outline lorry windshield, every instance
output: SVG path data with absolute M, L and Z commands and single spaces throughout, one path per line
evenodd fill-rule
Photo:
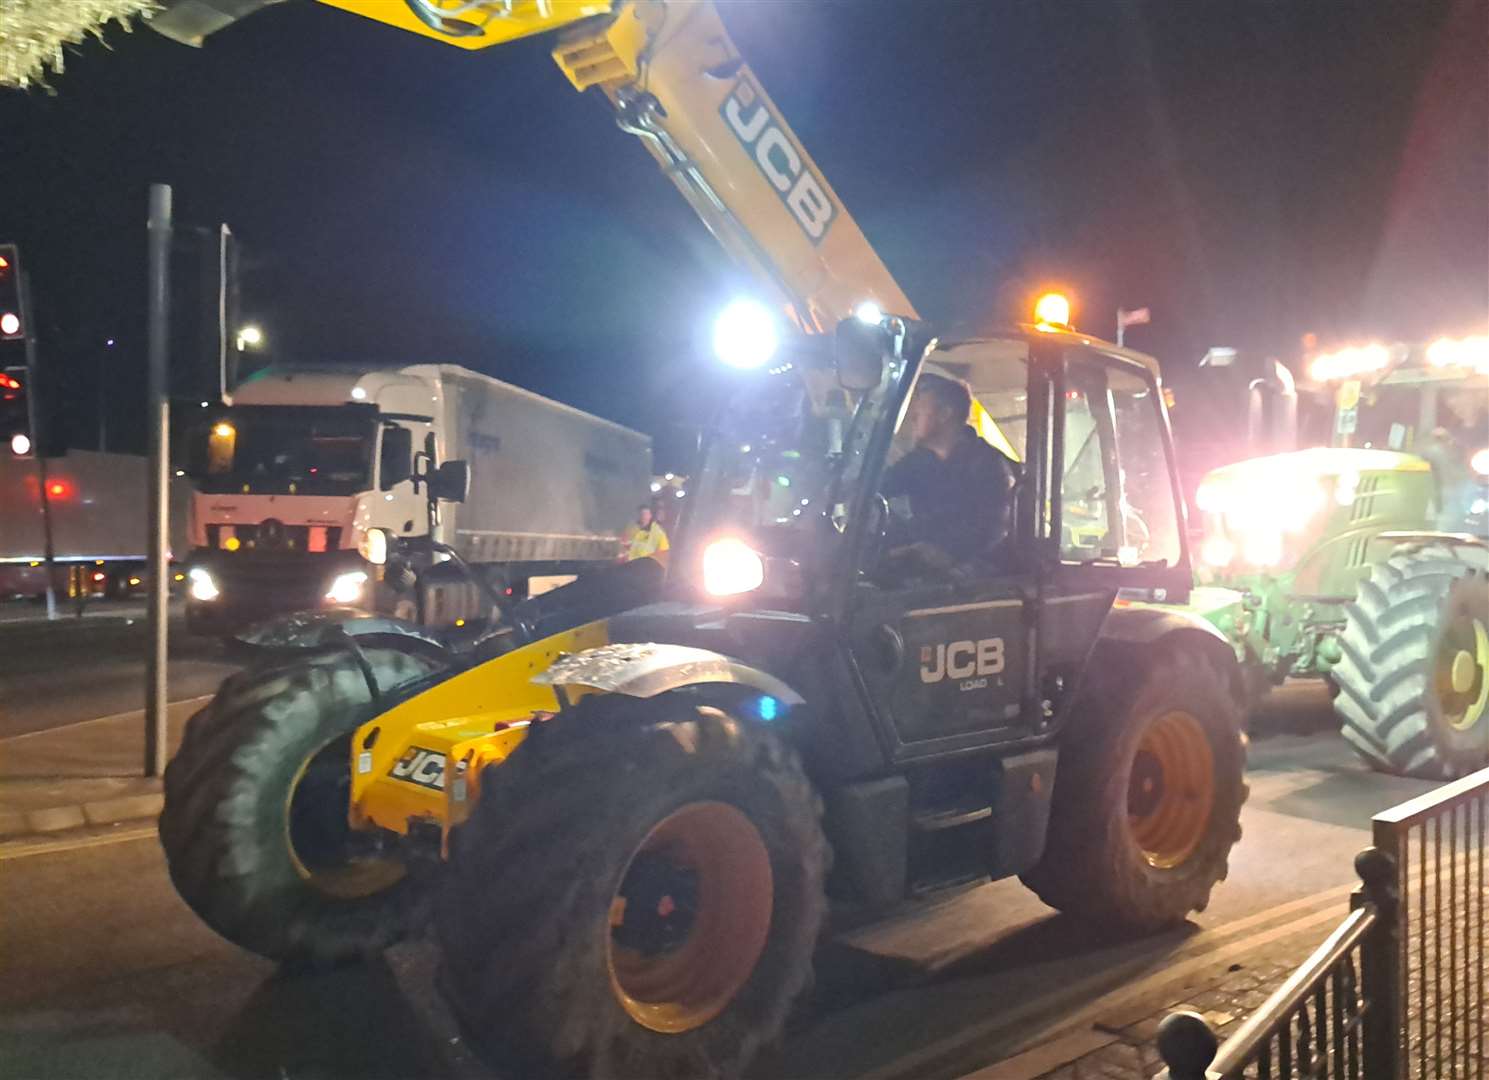
M 740 534 L 767 555 L 800 557 L 810 536 L 824 529 L 840 533 L 847 523 L 847 493 L 863 463 L 867 442 L 890 398 L 901 365 L 888 363 L 879 387 L 864 394 L 842 390 L 831 368 L 794 367 L 762 378 L 730 403 L 715 431 L 697 482 L 686 528 L 689 539 L 700 541 L 726 531 Z
M 376 433 L 376 409 L 370 405 L 339 406 L 246 406 L 234 408 L 216 417 L 199 439 L 202 445 L 201 464 L 196 470 L 202 489 L 207 492 L 324 495 L 352 494 L 369 489 Z

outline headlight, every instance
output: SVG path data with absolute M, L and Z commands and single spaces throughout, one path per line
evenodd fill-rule
M 380 528 L 372 528 L 363 532 L 359 541 L 357 551 L 369 563 L 375 565 L 385 565 L 387 561 L 389 544 L 387 531 Z
M 193 599 L 205 602 L 215 600 L 221 593 L 209 572 L 203 568 L 198 567 L 190 569 L 188 576 L 190 581 L 189 590 L 190 595 Z
M 1223 536 L 1211 536 L 1204 542 L 1201 552 L 1201 558 L 1207 564 L 1218 569 L 1228 566 L 1233 560 L 1235 556 L 1235 548 L 1233 543 L 1227 538 Z
M 705 549 L 702 562 L 703 582 L 706 592 L 716 596 L 736 595 L 754 590 L 764 582 L 764 568 L 762 556 L 739 539 L 727 538 L 713 542 Z
M 352 604 L 361 598 L 368 575 L 362 571 L 354 571 L 339 575 L 333 582 L 325 597 L 326 599 L 339 604 Z
M 1489 446 L 1481 449 L 1473 454 L 1470 463 L 1473 470 L 1480 475 L 1489 476 Z

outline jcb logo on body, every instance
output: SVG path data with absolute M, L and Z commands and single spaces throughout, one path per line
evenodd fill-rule
M 779 194 L 793 217 L 813 243 L 821 241 L 836 213 L 836 209 L 827 195 L 825 186 L 807 167 L 802 153 L 783 130 L 782 122 L 769 111 L 759 91 L 746 78 L 741 78 L 725 100 L 721 112 L 732 131 L 752 155 L 759 169 Z
M 390 773 L 393 778 L 436 790 L 443 790 L 446 759 L 443 753 L 417 747 L 410 747 L 394 765 Z
M 988 685 L 988 678 L 1002 673 L 1006 667 L 1004 638 L 994 637 L 977 640 L 964 640 L 921 647 L 920 680 L 927 684 L 937 683 L 947 678 L 962 681 L 961 689 L 965 691 L 984 688 Z

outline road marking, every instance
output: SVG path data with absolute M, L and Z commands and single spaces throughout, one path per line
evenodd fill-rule
M 1016 1028 L 1046 1013 L 1077 1004 L 1079 1008 L 1004 1051 L 1015 1055 L 1041 1039 L 1059 1034 L 1212 966 L 1216 966 L 1271 942 L 1328 921 L 1341 921 L 1348 913 L 1334 906 L 1358 886 L 1346 883 L 1211 929 L 1192 939 L 1207 946 L 1204 951 L 1185 956 L 1183 946 L 1169 957 L 1143 956 L 1022 1001 L 983 1022 L 963 1028 L 864 1074 L 859 1080 L 892 1080 L 923 1075 L 930 1070 L 945 1071 L 945 1058 Z M 1322 909 L 1233 941 L 1238 933 L 1321 904 Z M 1158 962 L 1166 964 L 1162 969 L 1143 977 L 1143 970 Z M 1115 982 L 1117 988 L 1103 992 L 1103 988 Z
M 81 720 L 1 738 L 0 743 L 7 743 L 87 725 L 113 721 L 142 718 L 146 710 L 142 708 L 109 715 Z M 166 703 L 168 708 L 181 705 L 193 705 L 211 700 L 216 694 L 206 694 Z
M 71 838 L 37 843 L 28 841 L 0 843 L 0 861 L 9 861 L 30 857 L 130 842 L 154 837 L 158 834 L 154 824 L 114 833 Z

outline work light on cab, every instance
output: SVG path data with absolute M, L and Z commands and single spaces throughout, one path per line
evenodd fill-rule
M 743 299 L 732 302 L 719 315 L 715 324 L 713 342 L 715 353 L 719 360 L 728 366 L 744 370 L 756 369 L 765 365 L 775 353 L 778 345 L 778 333 L 775 314 L 762 304 L 753 300 Z
M 764 579 L 764 565 L 760 554 L 737 538 L 724 538 L 710 543 L 703 553 L 702 566 L 704 588 L 710 594 L 716 596 L 736 595 L 752 591 L 760 586 Z

